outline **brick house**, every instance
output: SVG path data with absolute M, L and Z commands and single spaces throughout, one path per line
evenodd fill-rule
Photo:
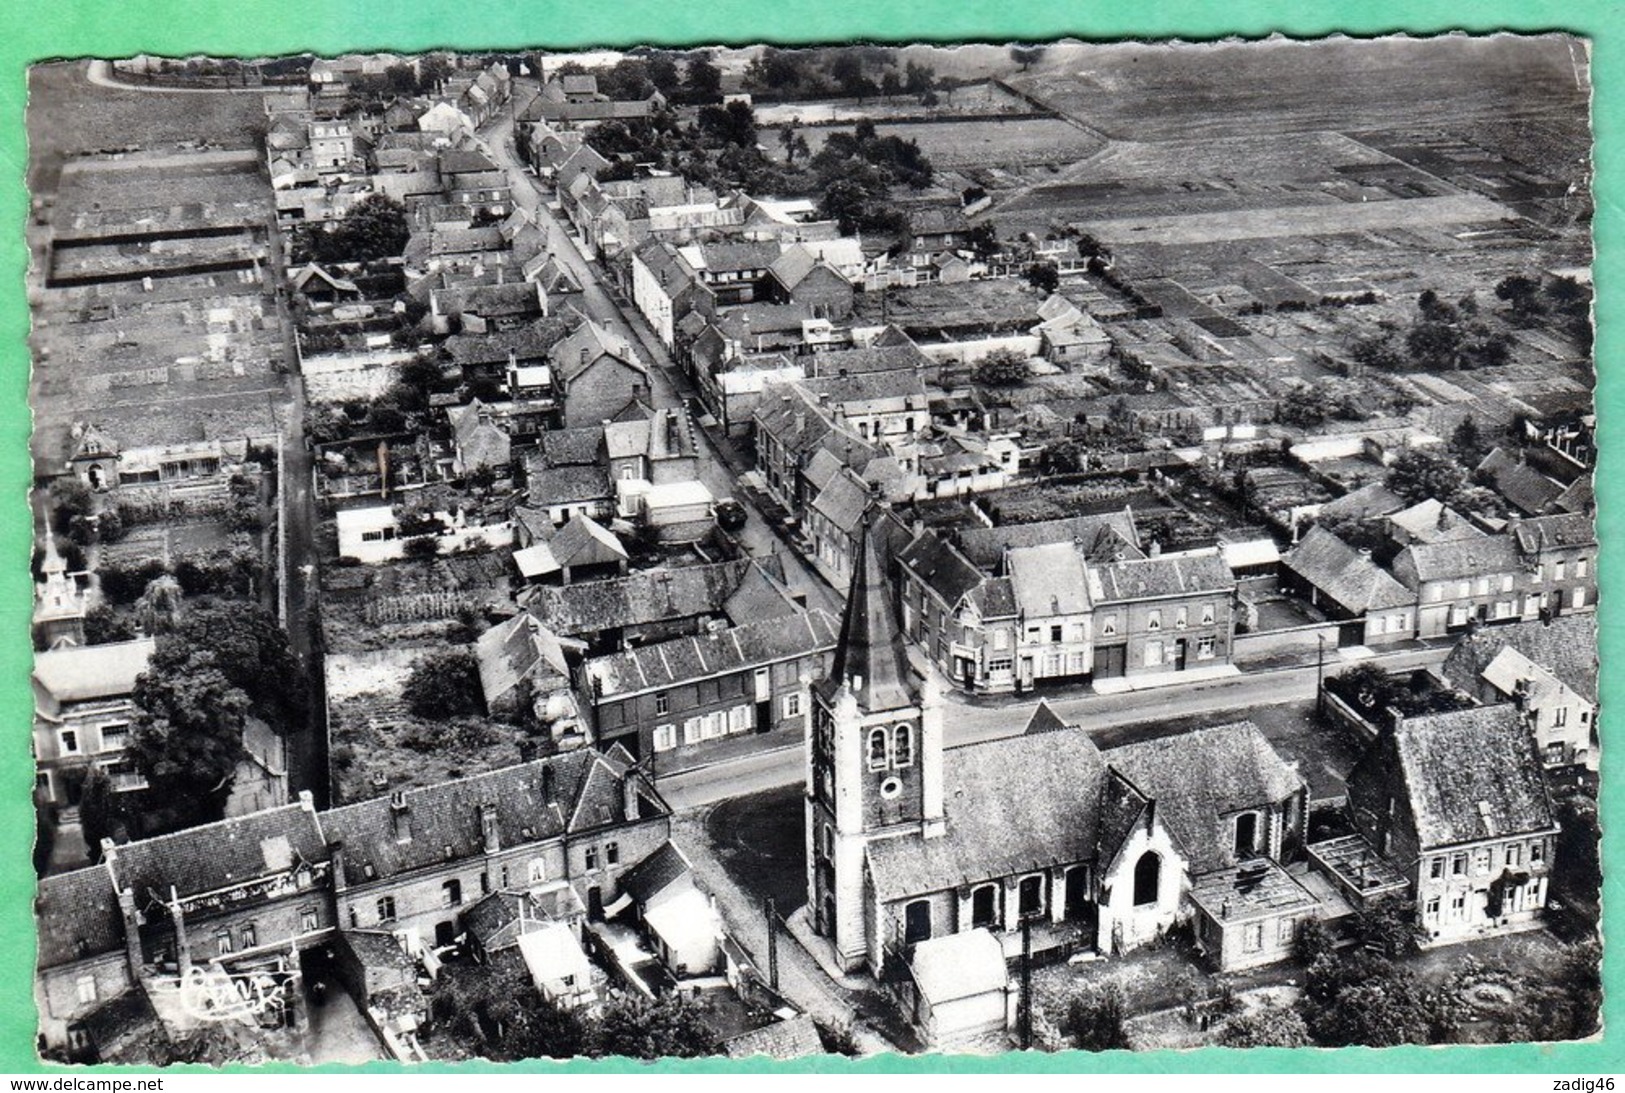
M 563 424 L 567 427 L 591 426 L 614 418 L 648 383 L 647 372 L 630 343 L 589 319 L 553 346 L 550 353 L 554 376 L 563 406 Z
M 715 632 L 661 642 L 589 660 L 580 674 L 579 701 L 591 714 L 600 746 L 621 743 L 634 755 L 689 754 L 710 742 L 735 735 L 800 729 L 805 716 L 805 681 L 824 676 L 835 641 L 835 620 L 825 612 L 816 610 L 782 617 L 766 618 Z
M 1124 560 L 1090 567 L 1090 587 L 1094 604 L 1094 677 L 1099 678 L 1177 672 L 1229 663 L 1234 627 L 1233 606 L 1237 581 L 1217 551 Z
M 1510 703 L 1402 719 L 1384 728 L 1352 770 L 1347 780 L 1350 815 L 1362 839 L 1405 879 L 1416 905 L 1419 924 L 1435 945 L 1523 928 L 1537 921 L 1545 905 L 1558 828 L 1539 759 L 1520 711 Z

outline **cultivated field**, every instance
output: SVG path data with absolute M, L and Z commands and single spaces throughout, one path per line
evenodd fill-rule
M 1107 244 L 1154 243 L 1176 245 L 1300 235 L 1329 235 L 1387 229 L 1492 222 L 1513 216 L 1512 211 L 1476 195 L 1351 204 L 1285 206 L 1262 209 L 1153 218 L 1133 217 L 1087 221 L 1079 226 Z
M 1169 47 L 1133 43 L 1079 48 L 1053 47 L 1040 66 L 1009 81 L 1058 110 L 1123 141 L 1251 136 L 1257 133 L 1393 127 L 1411 124 L 1424 104 L 1430 123 L 1445 126 L 1482 122 L 1494 125 L 1566 111 L 1572 105 L 1582 117 L 1588 90 L 1576 63 L 1579 48 L 1563 37 L 1534 38 L 1483 38 L 1391 39 L 1380 47 L 1357 41 Z M 1214 80 L 1215 70 L 1225 73 L 1222 83 Z
M 1044 118 L 917 123 L 876 126 L 878 134 L 916 141 L 938 169 L 1011 166 L 1079 161 L 1097 152 L 1105 142 L 1064 120 Z M 830 134 L 841 129 L 810 127 L 798 130 L 815 154 Z
M 85 76 L 87 62 L 60 62 L 33 66 L 29 73 L 30 98 L 26 120 L 33 160 L 45 155 L 74 154 L 134 146 L 145 148 L 172 147 L 183 142 L 239 148 L 252 146 L 264 119 L 261 96 L 250 94 L 170 94 L 105 87 L 90 83 Z

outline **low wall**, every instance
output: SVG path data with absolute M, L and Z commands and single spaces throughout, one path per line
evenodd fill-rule
M 1274 630 L 1253 632 L 1235 635 L 1232 646 L 1232 660 L 1238 662 L 1248 659 L 1295 654 L 1316 654 L 1323 638 L 1329 655 L 1334 655 L 1338 644 L 1339 625 L 1335 622 L 1325 622 Z
M 1328 719 L 1334 724 L 1350 730 L 1363 741 L 1371 741 L 1377 737 L 1378 727 L 1360 715 L 1351 705 L 1328 689 L 1324 695 L 1323 711 Z

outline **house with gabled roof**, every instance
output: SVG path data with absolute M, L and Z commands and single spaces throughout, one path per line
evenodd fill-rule
M 1524 716 L 1544 765 L 1550 769 L 1596 764 L 1598 681 L 1597 624 L 1594 616 L 1581 614 L 1470 631 L 1456 645 L 1439 672 L 1447 681 L 1487 704 L 1512 703 Z
M 771 560 L 742 560 L 629 572 L 623 577 L 574 583 L 563 587 L 535 586 L 520 593 L 521 603 L 556 634 L 586 640 L 596 653 L 703 631 L 709 621 L 724 619 L 724 607 L 750 567 L 771 564 Z
M 626 571 L 628 555 L 618 536 L 588 516 L 578 513 L 556 530 L 549 528 L 546 537 L 515 551 L 513 560 L 526 583 L 553 583 L 568 584 L 576 580 L 623 575 Z
M 1526 928 L 1537 923 L 1545 908 L 1559 830 L 1536 747 L 1520 711 L 1511 703 L 1398 719 L 1386 724 L 1347 777 L 1349 811 L 1360 840 L 1405 880 L 1405 892 L 1415 903 L 1418 924 L 1431 944 L 1443 944 Z
M 507 718 L 527 714 L 554 736 L 579 731 L 579 717 L 569 696 L 571 668 L 565 651 L 582 652 L 579 643 L 561 640 L 531 615 L 522 613 L 487 630 L 473 645 L 485 707 L 492 716 Z M 556 694 L 564 699 L 562 704 L 553 700 Z
M 563 424 L 567 427 L 587 426 L 611 419 L 648 384 L 647 369 L 630 343 L 592 320 L 584 318 L 573 331 L 553 346 L 550 357 L 562 404 Z
M 1234 632 L 1235 577 L 1216 548 L 1106 563 L 1089 567 L 1090 592 L 1096 606 L 1094 617 L 1094 676 L 1098 690 L 1101 680 L 1119 677 L 1160 676 L 1171 679 L 1188 671 L 1220 672 L 1228 669 Z
M 1357 549 L 1323 527 L 1315 526 L 1282 558 L 1282 586 L 1322 610 L 1332 619 L 1348 621 L 1356 644 L 1371 646 L 1408 639 L 1415 634 L 1416 595 L 1373 560 L 1370 551 Z

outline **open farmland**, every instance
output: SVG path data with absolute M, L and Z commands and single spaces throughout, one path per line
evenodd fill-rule
M 144 148 L 205 144 L 237 148 L 251 147 L 264 120 L 263 99 L 256 94 L 163 94 L 91 84 L 85 77 L 87 62 L 61 62 L 33 66 L 29 72 L 30 104 L 26 115 L 29 138 L 36 160 L 41 153 L 73 154 L 133 146 Z
M 916 141 L 935 166 L 939 168 L 996 167 L 1071 162 L 1089 157 L 1105 145 L 1097 136 L 1061 119 L 1029 118 L 1020 119 L 931 122 L 877 125 L 877 134 Z M 798 130 L 815 154 L 830 134 L 843 130 L 826 127 L 806 127 Z
M 1588 93 L 1567 39 L 1453 38 L 1392 39 L 1375 48 L 1368 42 L 1330 40 L 1313 43 L 1228 44 L 1174 48 L 1134 43 L 1107 46 L 1053 47 L 1041 65 L 1008 81 L 1055 109 L 1117 139 L 1151 141 L 1342 129 L 1354 117 L 1367 129 L 1413 124 L 1419 104 L 1426 104 L 1429 122 L 1443 126 L 1480 122 L 1498 125 L 1532 117 L 1581 112 Z
M 1354 204 L 1298 205 L 1219 213 L 1201 213 L 1156 218 L 1132 217 L 1088 221 L 1079 226 L 1109 245 L 1142 242 L 1170 244 L 1204 243 L 1280 236 L 1323 235 L 1384 229 L 1492 222 L 1513 216 L 1512 211 L 1475 195 Z

